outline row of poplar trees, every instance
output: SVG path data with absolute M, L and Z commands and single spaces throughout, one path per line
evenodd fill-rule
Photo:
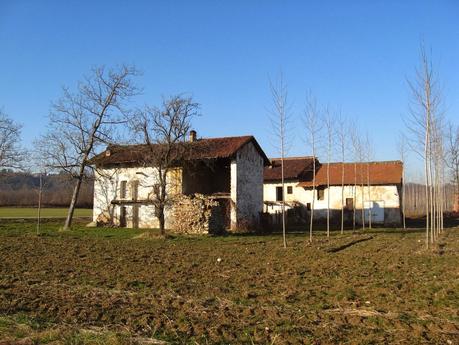
M 408 114 L 404 116 L 405 130 L 400 131 L 398 143 L 399 157 L 404 164 L 401 203 L 403 228 L 406 229 L 405 184 L 406 180 L 405 171 L 408 154 L 414 152 L 422 159 L 424 168 L 424 193 L 419 203 L 424 205 L 425 227 L 425 244 L 428 249 L 444 230 L 444 216 L 447 206 L 453 203 L 447 198 L 459 194 L 459 128 L 445 120 L 440 87 L 429 56 L 421 44 L 420 55 L 420 65 L 416 70 L 415 76 L 407 82 L 411 95 Z M 335 155 L 342 163 L 342 202 L 340 232 L 344 231 L 344 165 L 346 160 L 353 161 L 355 181 L 353 188 L 354 200 L 357 187 L 357 165 L 361 176 L 365 175 L 368 193 L 368 200 L 371 200 L 371 179 L 369 165 L 373 157 L 373 146 L 369 133 L 362 134 L 356 121 L 343 116 L 340 110 L 332 111 L 329 106 L 320 105 L 315 97 L 308 92 L 301 118 L 307 144 L 314 159 L 319 151 L 324 152 L 328 164 Z M 269 114 L 272 132 L 280 157 L 281 180 L 282 190 L 285 191 L 284 162 L 292 142 L 292 109 L 288 94 L 288 88 L 281 72 L 274 82 L 270 81 L 272 104 Z M 313 158 L 312 175 L 312 191 L 313 195 L 308 229 L 309 233 L 309 241 L 313 241 L 315 187 L 316 162 Z M 281 201 L 283 246 L 287 248 L 286 233 L 286 201 Z M 371 211 L 365 221 L 365 211 L 363 206 L 361 210 L 362 227 L 371 227 Z M 330 207 L 328 203 L 326 234 L 330 236 Z M 362 205 L 364 196 L 364 178 L 359 181 L 362 192 Z M 356 207 L 353 209 L 353 229 L 356 229 Z M 327 164 L 327 181 L 330 181 L 329 165 Z M 452 185 L 456 189 L 454 194 L 448 190 Z

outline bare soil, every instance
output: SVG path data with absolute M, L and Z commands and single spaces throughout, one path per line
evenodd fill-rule
M 97 229 L 62 234 L 51 230 L 38 237 L 30 231 L 11 231 L 4 224 L 0 229 L 0 337 L 0 344 L 44 343 L 43 332 L 54 329 L 54 336 L 47 335 L 51 343 L 96 343 L 98 336 L 80 337 L 84 333 L 100 330 L 113 334 L 114 343 L 157 343 L 161 340 L 182 344 L 450 344 L 459 344 L 459 228 L 448 229 L 434 249 L 425 251 L 422 231 L 380 229 L 370 232 L 333 234 L 329 241 L 321 232 L 310 245 L 305 234 L 289 235 L 287 249 L 282 249 L 280 236 L 179 237 L 162 239 L 134 238 L 139 232 L 127 237 L 126 230 L 113 230 L 105 236 Z M 28 331 L 18 332 L 19 318 L 27 319 Z M 69 335 L 69 330 L 80 333 L 79 342 Z

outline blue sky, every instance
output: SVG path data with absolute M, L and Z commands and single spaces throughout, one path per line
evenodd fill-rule
M 136 102 L 158 104 L 161 95 L 189 92 L 202 106 L 202 116 L 194 124 L 201 136 L 255 135 L 268 155 L 276 155 L 266 114 L 270 104 L 268 78 L 282 70 L 288 84 L 293 114 L 297 119 L 293 126 L 291 155 L 303 155 L 311 153 L 304 140 L 305 131 L 300 120 L 307 91 L 311 91 L 321 102 L 341 108 L 343 113 L 360 121 L 362 131 L 368 131 L 373 138 L 376 159 L 397 159 L 396 141 L 398 131 L 404 127 L 401 118 L 407 111 L 408 95 L 406 78 L 413 75 L 418 59 L 420 40 L 432 49 L 434 64 L 440 76 L 449 118 L 458 120 L 459 106 L 458 90 L 459 82 L 459 1 L 263 1 L 16 1 L 0 0 L 0 105 L 11 116 L 24 125 L 23 134 L 25 144 L 29 145 L 45 129 L 50 103 L 59 97 L 63 85 L 73 86 L 94 65 L 134 64 L 145 73 L 139 80 L 145 91 Z

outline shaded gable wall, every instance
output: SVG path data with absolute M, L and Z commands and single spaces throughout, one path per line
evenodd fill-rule
M 263 176 L 264 162 L 262 157 L 253 144 L 250 142 L 238 151 L 235 159 L 231 161 L 231 197 L 233 205 L 231 212 L 231 228 L 234 229 L 244 230 L 246 228 L 252 228 L 258 225 L 260 214 L 263 208 Z

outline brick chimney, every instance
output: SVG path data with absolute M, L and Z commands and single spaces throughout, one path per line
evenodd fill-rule
M 197 132 L 195 130 L 191 130 L 189 134 L 189 141 L 191 142 L 195 142 L 197 138 Z

